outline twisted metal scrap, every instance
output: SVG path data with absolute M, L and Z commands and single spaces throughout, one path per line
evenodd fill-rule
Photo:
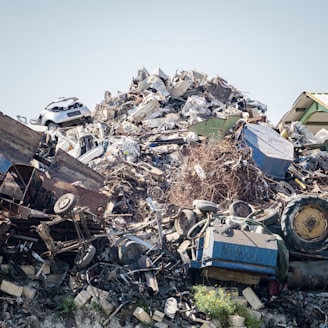
M 182 207 L 190 207 L 194 199 L 202 199 L 212 201 L 218 204 L 226 200 L 232 200 L 237 199 L 246 201 L 251 203 L 268 197 L 269 188 L 266 182 L 263 174 L 255 165 L 251 157 L 251 152 L 249 147 L 242 143 L 234 143 L 228 139 L 216 140 L 212 139 L 195 147 L 188 146 L 187 150 L 188 154 L 187 159 L 182 168 L 177 174 L 175 181 L 169 191 L 169 201 Z

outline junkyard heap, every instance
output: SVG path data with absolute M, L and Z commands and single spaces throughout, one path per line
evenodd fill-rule
M 43 312 L 60 308 L 67 297 L 72 295 L 75 307 L 82 309 L 91 304 L 97 304 L 105 314 L 102 320 L 88 324 L 95 327 L 136 326 L 141 322 L 155 327 L 220 327 L 195 307 L 192 298 L 194 284 L 219 285 L 231 290 L 261 319 L 263 327 L 328 327 L 328 299 L 327 284 L 328 252 L 327 149 L 328 131 L 316 124 L 306 125 L 312 114 L 323 113 L 325 94 L 307 94 L 307 119 L 295 118 L 293 112 L 275 128 L 267 119 L 267 108 L 261 102 L 247 98 L 220 76 L 209 80 L 206 74 L 195 71 L 183 71 L 170 77 L 158 68 L 151 74 L 143 67 L 132 81 L 128 92 L 112 96 L 107 90 L 104 100 L 96 106 L 91 122 L 71 127 L 53 127 L 42 134 L 0 112 L 0 279 L 1 327 L 46 327 Z

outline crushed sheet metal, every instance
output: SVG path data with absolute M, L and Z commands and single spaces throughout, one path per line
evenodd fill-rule
M 25 125 L 19 122 L 0 112 L 0 146 L 1 152 L 5 155 L 7 159 L 13 162 L 29 164 L 33 157 L 39 145 L 43 133 L 39 133 L 31 129 Z
M 100 206 L 106 208 L 108 202 L 108 198 L 105 194 L 73 184 L 54 178 L 50 179 L 43 175 L 43 185 L 46 189 L 51 190 L 55 193 L 56 197 L 58 198 L 67 193 L 72 193 L 76 196 L 77 206 L 87 206 L 91 211 L 96 213 L 99 207 Z M 83 167 L 84 165 L 79 164 Z
M 237 121 L 242 117 L 238 116 L 231 115 L 226 118 L 212 118 L 205 121 L 199 122 L 192 125 L 188 128 L 188 130 L 196 133 L 203 136 L 210 137 L 224 137 L 231 128 L 235 125 Z
M 146 241 L 141 239 L 134 235 L 128 234 L 130 235 L 125 235 L 126 238 L 139 244 L 150 250 L 154 248 L 154 245 Z
M 71 156 L 61 149 L 57 149 L 54 161 L 49 165 L 48 173 L 51 178 L 57 178 L 64 181 L 69 183 L 73 183 L 80 180 L 85 187 L 94 191 L 98 191 L 103 185 L 104 181 L 104 177 L 98 173 L 94 170 L 83 164 L 77 159 Z

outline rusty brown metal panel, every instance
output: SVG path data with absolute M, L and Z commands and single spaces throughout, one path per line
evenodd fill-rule
M 48 168 L 48 174 L 53 178 L 57 178 L 66 182 L 73 183 L 79 181 L 87 188 L 97 192 L 103 186 L 104 182 L 104 177 L 77 159 L 71 156 L 64 151 L 59 148 L 56 152 L 55 158 Z
M 31 129 L 25 125 L 14 119 L 0 112 L 0 152 L 9 160 L 15 163 L 29 164 L 33 157 L 42 137 L 42 134 Z
M 105 208 L 106 208 L 108 201 L 108 197 L 104 194 L 97 191 L 87 189 L 80 186 L 74 185 L 70 183 L 62 181 L 56 178 L 49 179 L 44 174 L 43 178 L 43 187 L 47 189 L 53 191 L 57 199 L 63 195 L 67 193 L 73 193 L 76 197 L 77 202 L 77 206 L 81 206 L 82 207 L 87 206 L 91 212 L 96 213 L 99 206 L 100 205 Z

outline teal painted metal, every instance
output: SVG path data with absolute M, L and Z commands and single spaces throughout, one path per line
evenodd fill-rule
M 196 259 L 191 262 L 191 268 L 200 269 L 210 267 L 233 270 L 232 271 L 251 273 L 265 277 L 269 280 L 277 280 L 278 252 L 278 244 L 276 239 L 272 235 L 238 230 L 231 228 L 228 230 L 221 227 L 209 227 L 206 232 L 205 236 L 200 238 L 198 242 Z
M 197 133 L 199 135 L 216 138 L 220 138 L 224 137 L 227 133 L 236 123 L 240 118 L 240 116 L 234 116 L 232 115 L 225 119 L 221 118 L 212 118 L 205 121 L 201 122 L 191 125 L 188 129 L 189 131 Z

